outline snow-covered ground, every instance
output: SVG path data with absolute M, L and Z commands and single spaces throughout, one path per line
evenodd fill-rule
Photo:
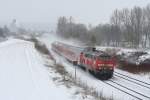
M 52 78 L 57 74 L 52 71 L 48 70 L 47 69 L 44 65 L 44 61 L 39 54 L 35 49 L 33 43 L 21 40 L 13 39 L 11 39 L 5 42 L 1 43 L 0 44 L 0 100 L 81 100 L 81 98 L 74 98 L 72 94 L 75 90 L 74 89 L 69 91 L 69 90 L 62 85 L 58 87 L 53 81 Z
M 114 88 L 95 78 L 91 75 L 90 74 L 85 72 L 79 68 L 77 68 L 77 80 L 79 80 L 85 84 L 89 85 L 88 86 L 93 88 L 100 93 L 102 93 L 105 97 L 110 98 L 112 98 L 116 100 L 136 100 L 137 98 L 131 96 Z M 51 43 L 55 41 L 60 41 L 64 42 L 64 40 L 61 40 L 54 35 L 46 35 L 42 37 L 41 40 L 42 41 L 45 43 L 58 63 L 59 63 L 66 67 L 65 68 L 70 74 L 74 75 L 75 71 L 75 66 L 74 66 L 66 61 L 66 60 L 55 53 L 56 52 L 51 51 Z M 117 81 L 115 82 L 122 83 L 124 86 L 135 89 L 135 91 L 140 91 L 141 93 L 150 94 L 150 90 L 145 91 L 145 90 L 140 87 L 138 88 L 140 89 L 136 90 L 136 87 L 133 85 L 128 84 L 128 82 L 121 82 L 123 81 L 118 79 L 118 81 L 115 77 L 112 79 Z M 120 69 L 115 69 L 115 71 L 120 72 L 123 74 L 130 76 L 137 79 L 142 79 L 140 80 L 145 81 L 149 83 L 150 82 L 148 78 L 144 78 L 143 76 L 137 75 L 132 74 L 124 71 L 118 70 Z M 68 41 L 68 43 L 75 45 L 79 45 L 75 43 L 77 42 L 72 42 Z M 146 98 L 140 97 L 139 95 L 135 95 L 143 99 L 143 100 L 148 98 Z M 135 94 L 130 91 L 126 90 L 128 92 L 132 94 Z M 126 52 L 128 51 L 127 49 Z M 51 39 L 52 38 L 54 39 Z

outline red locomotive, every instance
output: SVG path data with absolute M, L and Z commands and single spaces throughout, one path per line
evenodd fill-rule
M 77 47 L 76 47 L 62 43 L 58 42 L 54 42 L 52 45 L 52 50 L 59 54 L 60 55 L 66 58 L 66 59 L 74 64 L 76 64 L 81 67 L 83 68 L 87 71 L 88 71 L 97 77 L 101 79 L 108 79 L 112 77 L 113 75 L 114 68 L 116 65 L 114 58 L 106 53 L 102 51 L 99 51 L 92 47 L 83 48 Z
M 102 51 L 97 51 L 95 48 L 89 47 L 87 48 L 81 52 L 79 59 L 79 65 L 86 69 L 88 71 L 95 75 L 97 77 L 101 79 L 108 79 L 112 77 L 113 75 L 114 68 L 116 65 L 114 58 L 106 53 Z

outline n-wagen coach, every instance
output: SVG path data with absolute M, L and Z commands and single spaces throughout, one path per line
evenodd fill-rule
M 52 50 L 54 51 L 58 54 L 62 56 L 68 60 L 68 61 L 81 67 L 87 71 L 88 71 L 92 74 L 100 79 L 105 80 L 111 78 L 113 76 L 114 68 L 116 65 L 116 63 L 114 58 L 108 54 L 102 51 L 96 50 L 96 48 L 92 47 L 84 47 L 86 48 L 77 47 L 66 44 L 59 42 L 56 42 L 52 43 Z

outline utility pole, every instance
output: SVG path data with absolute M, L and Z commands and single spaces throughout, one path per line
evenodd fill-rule
M 76 69 L 77 65 L 76 67 L 77 63 L 78 62 L 74 61 L 73 64 L 75 68 L 75 73 L 74 71 L 75 77 L 75 83 L 76 81 L 77 75 L 76 77 L 77 73 L 76 75 Z
M 75 82 L 76 80 L 76 64 L 75 66 Z

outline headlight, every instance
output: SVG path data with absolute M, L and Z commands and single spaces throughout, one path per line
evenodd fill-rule
M 113 67 L 113 64 L 98 64 L 98 66 L 104 66 Z
M 107 64 L 107 66 L 112 67 L 114 65 L 112 64 Z
M 98 64 L 98 66 L 105 66 L 105 64 Z

